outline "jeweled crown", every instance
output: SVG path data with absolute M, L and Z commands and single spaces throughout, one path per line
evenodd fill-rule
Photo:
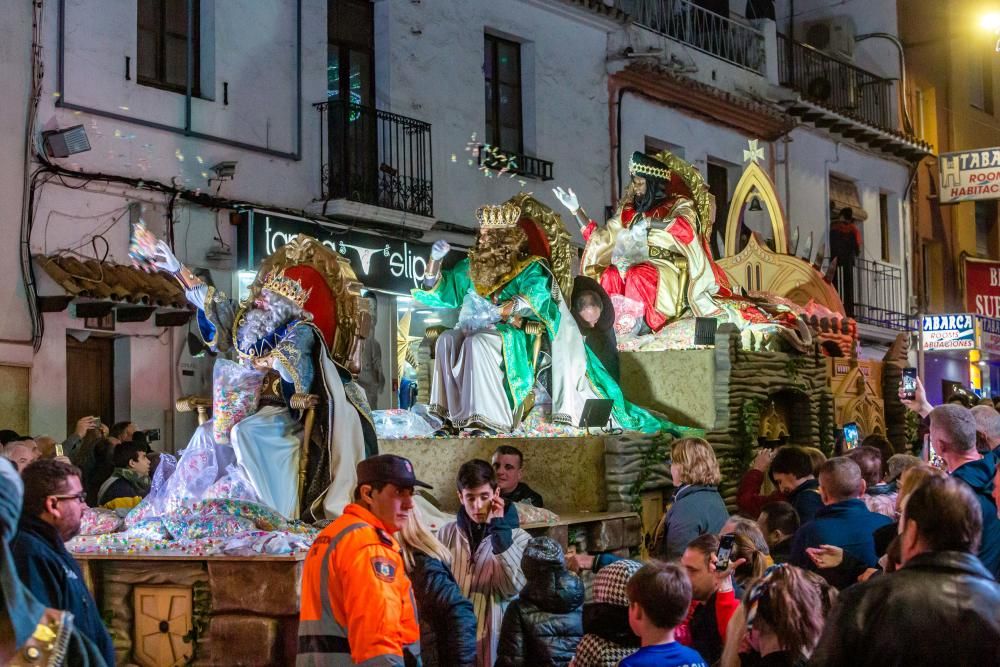
M 261 288 L 281 296 L 295 303 L 299 308 L 303 308 L 311 293 L 311 289 L 305 289 L 299 281 L 285 276 L 284 271 L 275 270 L 268 273 L 265 278 Z
M 630 175 L 649 176 L 668 181 L 671 179 L 671 170 L 656 160 L 646 157 L 645 160 L 639 159 L 635 155 L 630 159 L 629 166 L 629 171 Z
M 481 229 L 500 229 L 516 227 L 521 215 L 521 207 L 510 202 L 507 202 L 501 205 L 489 205 L 483 206 L 478 209 L 476 214 Z

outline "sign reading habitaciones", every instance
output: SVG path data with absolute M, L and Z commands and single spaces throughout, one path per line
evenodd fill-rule
M 241 212 L 241 222 L 238 234 L 238 262 L 240 270 L 255 271 L 263 259 L 287 243 L 298 234 L 305 234 L 314 238 L 327 247 L 347 258 L 364 287 L 408 296 L 411 289 L 422 286 L 430 244 L 401 240 L 375 234 L 340 228 L 321 222 L 272 214 L 267 212 L 252 210 Z M 461 258 L 461 253 L 451 253 L 444 263 L 456 262 Z
M 952 203 L 966 201 L 996 199 L 1000 198 L 1000 147 L 941 154 L 938 159 L 940 188 L 939 199 L 940 203 Z
M 923 317 L 922 327 L 923 347 L 924 351 L 937 350 L 959 350 L 974 349 L 976 345 L 976 334 L 975 319 L 972 314 L 948 314 L 946 315 L 928 315 Z

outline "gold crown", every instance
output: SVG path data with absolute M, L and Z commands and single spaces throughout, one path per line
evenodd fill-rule
M 476 213 L 481 229 L 500 229 L 516 227 L 521 215 L 521 208 L 517 205 L 511 202 L 507 202 L 501 205 L 488 205 L 479 208 Z
M 273 270 L 267 274 L 261 288 L 283 297 L 295 303 L 299 308 L 303 308 L 311 293 L 311 289 L 306 290 L 299 281 L 285 276 L 284 271 Z
M 634 159 L 630 159 L 629 166 L 629 173 L 632 175 L 648 176 L 669 181 L 671 178 L 671 172 L 666 166 L 658 167 L 635 161 Z

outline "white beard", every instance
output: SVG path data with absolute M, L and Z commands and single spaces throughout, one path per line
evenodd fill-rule
M 237 338 L 239 345 L 242 349 L 247 349 L 283 325 L 301 314 L 301 310 L 293 303 L 279 297 L 271 296 L 270 301 L 270 310 L 255 308 L 248 310 L 245 314 L 237 329 Z

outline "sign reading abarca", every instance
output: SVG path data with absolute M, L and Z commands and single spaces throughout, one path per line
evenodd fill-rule
M 1000 147 L 941 154 L 938 159 L 940 188 L 939 199 L 941 203 L 953 203 L 965 201 L 1000 199 Z
M 949 314 L 945 315 L 924 315 L 922 328 L 923 342 L 924 351 L 941 350 L 965 350 L 974 349 L 976 345 L 976 336 L 975 317 L 971 314 Z

